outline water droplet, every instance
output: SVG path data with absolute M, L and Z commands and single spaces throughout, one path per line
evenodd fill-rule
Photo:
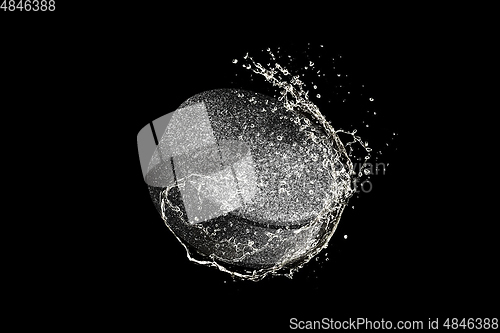
M 369 101 L 374 101 L 374 98 L 371 98 L 370 96 Z
M 347 239 L 349 237 L 346 235 L 344 235 L 344 239 Z
M 280 141 L 284 138 L 280 135 L 278 137 L 277 135 L 277 140 Z
M 317 98 L 321 98 L 321 95 L 319 94 L 316 95 Z
M 316 89 L 317 89 L 317 85 L 314 85 L 313 88 Z
M 234 64 L 235 64 L 239 61 L 237 59 L 233 59 L 232 62 Z

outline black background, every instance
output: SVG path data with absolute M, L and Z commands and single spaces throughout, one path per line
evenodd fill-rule
M 453 150 L 449 145 L 448 133 L 441 125 L 450 126 L 446 100 L 449 92 L 442 80 L 448 73 L 446 68 L 447 56 L 436 51 L 443 48 L 440 40 L 431 39 L 423 43 L 419 33 L 392 36 L 364 33 L 360 39 L 349 30 L 347 40 L 340 32 L 280 40 L 280 36 L 264 38 L 251 33 L 188 35 L 181 40 L 156 38 L 138 38 L 139 53 L 133 43 L 123 51 L 132 53 L 133 66 L 128 66 L 123 76 L 132 87 L 134 105 L 124 107 L 127 118 L 127 136 L 133 172 L 127 177 L 130 185 L 126 210 L 116 218 L 124 238 L 115 253 L 121 278 L 111 284 L 124 284 L 117 298 L 143 322 L 179 323 L 185 327 L 205 328 L 210 327 L 287 329 L 291 316 L 303 320 L 319 320 L 324 317 L 338 319 L 365 317 L 372 320 L 423 320 L 426 325 L 429 318 L 493 316 L 491 303 L 494 277 L 493 243 L 465 210 L 467 199 L 460 195 L 461 188 L 453 180 L 456 172 L 451 170 Z M 373 192 L 352 199 L 328 248 L 291 278 L 281 277 L 267 278 L 260 282 L 239 281 L 224 273 L 189 262 L 182 247 L 164 225 L 153 206 L 140 176 L 140 167 L 135 155 L 135 135 L 147 122 L 174 109 L 193 94 L 209 89 L 238 86 L 264 92 L 270 88 L 259 78 L 244 80 L 245 71 L 230 62 L 234 58 L 241 59 L 246 52 L 258 53 L 268 47 L 279 47 L 300 59 L 306 59 L 308 46 L 324 57 L 342 56 L 342 63 L 338 62 L 338 71 L 350 74 L 352 85 L 365 84 L 364 97 L 374 96 L 373 104 L 354 103 L 359 98 L 351 98 L 353 109 L 343 109 L 339 101 L 315 100 L 333 125 L 347 129 L 357 128 L 376 150 L 388 142 L 390 146 L 384 149 L 379 161 L 390 163 L 385 175 L 373 176 Z M 378 113 L 376 118 L 363 113 L 365 107 Z M 324 96 L 335 89 L 325 85 Z M 371 125 L 370 130 L 363 128 L 363 119 Z M 318 51 L 318 45 L 324 45 L 324 51 Z
M 7 54 L 3 59 L 15 73 L 9 80 L 10 88 L 31 88 L 38 110 L 61 110 L 60 115 L 40 113 L 47 125 L 62 117 L 71 123 L 62 130 L 72 148 L 86 152 L 68 165 L 68 174 L 57 178 L 80 180 L 77 190 L 84 195 L 75 218 L 73 191 L 59 189 L 58 200 L 71 199 L 65 222 L 54 259 L 63 276 L 48 270 L 49 282 L 62 293 L 62 308 L 74 307 L 78 317 L 73 324 L 79 326 L 103 320 L 100 325 L 123 326 L 145 331 L 150 325 L 164 330 L 179 325 L 184 328 L 238 330 L 250 328 L 286 330 L 291 316 L 303 320 L 366 318 L 373 320 L 424 320 L 437 317 L 492 317 L 497 307 L 497 251 L 490 226 L 494 219 L 481 212 L 481 204 L 473 199 L 485 192 L 471 192 L 468 185 L 483 181 L 469 172 L 469 167 L 480 162 L 464 132 L 466 128 L 460 112 L 468 107 L 460 104 L 458 85 L 472 83 L 463 75 L 464 57 L 473 47 L 439 18 L 430 27 L 428 20 L 389 21 L 377 17 L 370 22 L 349 21 L 333 26 L 332 17 L 298 21 L 286 13 L 270 14 L 249 6 L 253 20 L 238 25 L 238 15 L 201 15 L 205 20 L 191 16 L 191 11 L 161 9 L 153 16 L 150 9 L 134 7 L 118 8 L 107 12 L 68 10 L 58 1 L 59 10 L 51 16 L 27 16 L 26 21 L 10 20 Z M 256 282 L 234 280 L 230 275 L 188 261 L 185 252 L 157 214 L 142 177 L 136 146 L 136 134 L 150 121 L 175 109 L 191 95 L 214 88 L 241 87 L 265 93 L 270 88 L 259 79 L 245 80 L 243 71 L 230 60 L 279 46 L 301 60 L 320 53 L 323 59 L 343 55 L 337 69 L 350 75 L 352 85 L 365 85 L 364 96 L 376 98 L 369 106 L 352 97 L 351 110 L 337 101 L 325 102 L 333 88 L 325 84 L 318 106 L 335 128 L 356 129 L 376 150 L 389 143 L 378 161 L 391 163 L 384 175 L 373 176 L 373 192 L 352 198 L 328 247 L 290 279 L 277 276 Z M 21 110 L 27 100 L 25 96 L 16 100 Z M 66 222 L 77 220 L 75 231 Z M 375 118 L 364 110 L 377 111 Z M 371 125 L 364 128 L 363 119 Z
M 441 62 L 434 43 L 413 45 L 409 35 L 403 44 L 400 37 L 360 40 L 347 42 L 334 37 L 271 41 L 248 35 L 237 35 L 230 38 L 205 36 L 188 43 L 170 44 L 165 49 L 151 46 L 154 60 L 148 65 L 136 68 L 145 85 L 137 92 L 146 98 L 138 116 L 134 117 L 135 133 L 148 121 L 174 109 L 188 97 L 200 91 L 243 84 L 257 91 L 269 89 L 262 79 L 254 77 L 253 81 L 240 79 L 249 72 L 239 71 L 239 80 L 233 77 L 239 66 L 231 63 L 232 58 L 241 59 L 246 52 L 258 52 L 268 47 L 288 50 L 301 61 L 310 48 L 313 54 L 331 58 L 342 54 L 342 62 L 337 63 L 341 72 L 350 74 L 352 85 L 365 84 L 364 97 L 351 98 L 353 110 L 342 106 L 339 101 L 316 100 L 322 111 L 333 124 L 346 129 L 358 128 L 359 132 L 376 150 L 388 142 L 379 158 L 380 162 L 390 163 L 385 174 L 372 177 L 373 191 L 352 199 L 328 248 L 290 279 L 283 277 L 268 278 L 260 282 L 239 281 L 222 272 L 188 262 L 184 251 L 160 220 L 141 184 L 139 167 L 137 163 L 134 216 L 127 224 L 132 230 L 128 245 L 127 274 L 134 276 L 132 288 L 124 292 L 123 298 L 146 305 L 148 316 L 173 320 L 191 312 L 195 319 L 180 323 L 187 326 L 226 325 L 236 328 L 270 326 L 279 329 L 287 328 L 291 317 L 307 320 L 318 320 L 324 317 L 339 319 L 366 317 L 373 320 L 423 320 L 426 325 L 428 318 L 452 316 L 485 316 L 493 310 L 488 304 L 494 279 L 492 253 L 493 243 L 486 241 L 484 233 L 471 226 L 468 216 L 460 211 L 461 200 L 455 200 L 456 188 L 448 183 L 453 174 L 445 164 L 451 149 L 442 150 L 447 137 L 440 129 L 441 123 L 447 116 L 446 108 L 438 101 L 449 92 L 437 82 L 446 72 L 443 68 L 436 68 L 434 61 Z M 356 107 L 378 112 L 376 117 L 361 113 Z M 376 98 L 372 104 L 355 103 L 370 96 Z M 371 126 L 369 130 L 360 122 L 365 119 Z M 335 91 L 331 86 L 326 85 L 324 92 Z

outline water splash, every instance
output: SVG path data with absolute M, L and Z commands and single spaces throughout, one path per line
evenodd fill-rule
M 300 75 L 291 75 L 290 71 L 278 63 L 273 66 L 269 64 L 268 68 L 257 62 L 247 53 L 244 58 L 249 60 L 251 64 L 243 64 L 244 68 L 264 77 L 266 81 L 279 88 L 279 94 L 282 96 L 277 99 L 282 101 L 286 109 L 291 111 L 302 110 L 310 114 L 323 128 L 331 139 L 341 146 L 349 147 L 348 156 L 353 157 L 353 144 L 358 144 L 365 150 L 365 154 L 357 176 L 362 177 L 367 165 L 368 161 L 371 157 L 371 153 L 372 149 L 368 146 L 368 142 L 363 140 L 357 133 L 356 129 L 349 131 L 341 129 L 335 130 L 320 111 L 318 106 L 309 100 L 309 93 L 305 88 L 305 83 L 300 79 Z M 337 133 L 348 134 L 352 140 L 342 145 Z M 351 159 L 347 161 L 350 174 L 355 175 Z M 267 51 L 274 61 L 275 59 L 274 55 L 268 47 Z M 309 61 L 309 65 L 313 70 L 314 62 Z M 333 159 L 338 158 L 338 154 L 332 154 Z M 318 93 L 315 97 L 319 98 L 322 96 Z M 313 85 L 313 89 L 317 89 L 317 85 Z M 375 101 L 370 96 L 369 101 Z M 320 70 L 316 71 L 319 75 Z
M 178 179 L 178 183 L 167 187 L 157 194 L 162 217 L 166 224 L 185 248 L 189 259 L 196 263 L 213 267 L 239 278 L 254 281 L 258 281 L 269 275 L 283 275 L 289 278 L 327 246 L 336 229 L 343 211 L 354 192 L 353 179 L 363 176 L 364 166 L 370 157 L 371 147 L 356 134 L 356 130 L 348 131 L 340 129 L 335 130 L 320 111 L 319 107 L 309 99 L 309 93 L 300 75 L 294 75 L 283 65 L 277 64 L 275 54 L 268 47 L 267 52 L 274 64 L 262 65 L 247 53 L 242 60 L 233 59 L 232 63 L 261 76 L 277 90 L 278 100 L 288 113 L 282 117 L 293 123 L 310 143 L 311 146 L 318 147 L 316 154 L 308 150 L 305 156 L 315 161 L 320 160 L 321 168 L 336 182 L 328 190 L 317 216 L 306 224 L 292 230 L 287 225 L 267 234 L 267 242 L 259 247 L 256 241 L 246 236 L 245 241 L 231 237 L 221 241 L 242 250 L 242 255 L 234 260 L 228 260 L 215 253 L 203 256 L 177 234 L 169 222 L 173 218 L 179 219 L 187 224 L 186 217 L 179 206 L 175 204 L 170 192 L 176 188 L 183 188 L 191 175 L 183 179 Z M 300 246 L 284 250 L 282 258 L 271 267 L 259 268 L 238 266 L 251 256 L 268 250 L 273 246 L 285 246 L 288 237 L 300 235 Z M 363 164 L 356 175 L 350 156 L 356 143 L 366 151 Z M 200 223 L 189 226 L 207 237 L 212 237 L 221 229 Z M 236 96 L 256 105 L 257 100 L 241 91 Z M 276 108 L 263 107 L 261 113 L 276 113 Z M 315 63 L 310 60 L 304 70 L 315 70 Z M 352 139 L 344 144 L 337 134 L 346 135 Z M 276 143 L 284 140 L 282 135 L 276 135 Z M 280 188 L 279 194 L 286 195 L 287 190 Z M 252 234 L 248 228 L 246 234 Z M 322 70 L 317 70 L 318 76 Z M 322 97 L 317 93 L 316 98 Z

